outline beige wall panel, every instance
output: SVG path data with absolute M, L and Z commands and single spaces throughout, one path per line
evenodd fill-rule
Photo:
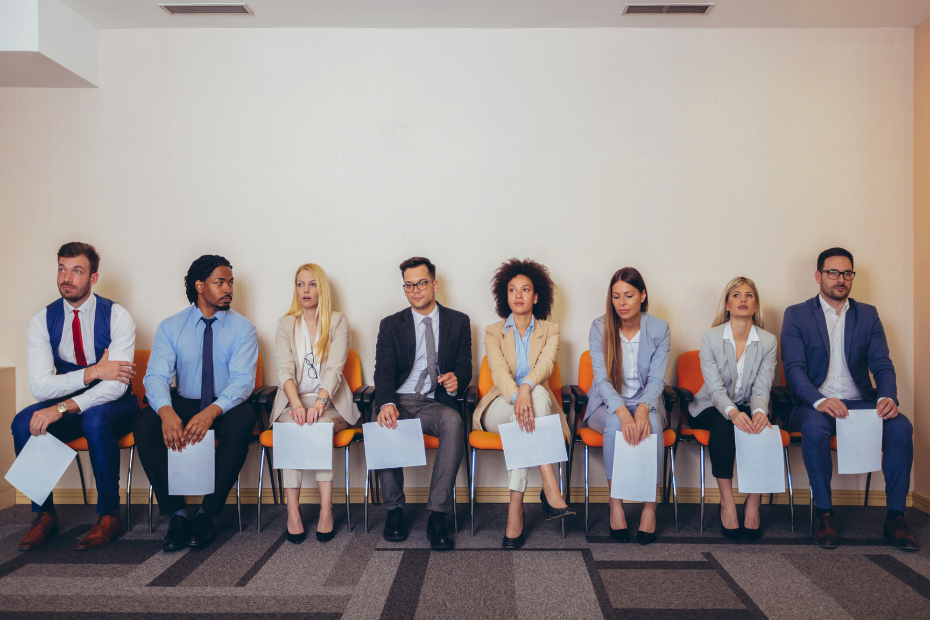
M 930 274 L 927 270 L 930 265 L 930 21 L 925 21 L 915 29 L 914 105 L 914 327 L 915 377 L 924 377 L 924 381 L 914 381 L 915 457 L 913 483 L 915 492 L 925 497 L 930 496 L 930 384 L 926 381 L 930 374 L 930 326 L 926 322 L 927 310 L 930 305 Z
M 725 283 L 736 274 L 752 277 L 760 287 L 769 329 L 779 332 L 783 308 L 814 296 L 814 258 L 824 248 L 841 244 L 856 254 L 855 298 L 879 305 L 897 368 L 902 410 L 912 415 L 914 387 L 913 212 L 914 35 L 912 29 L 633 30 L 101 30 L 99 90 L 1 89 L 0 96 L 0 260 L 8 266 L 6 286 L 17 302 L 0 305 L 0 364 L 17 366 L 17 406 L 30 403 L 25 370 L 25 328 L 31 315 L 54 298 L 54 253 L 60 243 L 78 239 L 96 244 L 103 258 L 98 292 L 122 302 L 136 319 L 138 347 L 149 347 L 158 321 L 184 307 L 182 275 L 200 253 L 224 253 L 236 268 L 236 308 L 257 324 L 267 380 L 274 381 L 274 323 L 289 305 L 294 267 L 309 260 L 325 266 L 335 286 L 335 307 L 345 312 L 370 382 L 378 320 L 405 306 L 397 264 L 414 253 L 431 257 L 439 267 L 440 300 L 471 315 L 476 368 L 484 353 L 480 334 L 495 318 L 487 283 L 498 263 L 509 257 L 532 257 L 549 265 L 560 290 L 553 319 L 562 325 L 560 360 L 566 380 L 574 380 L 592 320 L 603 312 L 608 277 L 621 265 L 637 266 L 648 281 L 653 312 L 672 323 L 672 356 L 697 347 Z M 483 459 L 478 485 L 506 486 L 502 458 Z M 695 449 L 681 451 L 679 484 L 697 486 Z M 862 488 L 859 477 L 838 477 L 835 488 Z M 258 470 L 254 454 L 242 479 L 251 487 Z M 408 475 L 410 486 L 428 485 L 426 469 Z M 797 485 L 806 484 L 799 453 L 794 460 Z M 599 459 L 592 466 L 594 485 L 604 485 Z M 77 487 L 76 471 L 69 471 L 61 486 Z M 353 457 L 360 486 L 363 460 Z

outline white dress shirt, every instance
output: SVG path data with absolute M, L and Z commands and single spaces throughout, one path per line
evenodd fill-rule
M 621 394 L 625 399 L 630 399 L 644 388 L 643 384 L 639 376 L 638 367 L 638 359 L 640 336 L 641 330 L 630 341 L 625 337 L 622 332 L 619 333 L 623 357 L 621 367 L 623 384 Z
M 76 392 L 85 388 L 83 369 L 57 376 L 46 320 L 46 309 L 44 308 L 31 319 L 27 332 L 27 372 L 29 389 L 38 402 L 57 399 L 65 400 Z M 135 349 L 135 325 L 129 313 L 121 306 L 114 302 L 111 309 L 109 359 L 120 361 L 133 361 Z M 72 397 L 82 413 L 92 407 L 117 400 L 125 394 L 128 386 L 116 380 L 102 381 L 82 394 Z M 78 310 L 85 359 L 89 366 L 97 362 L 94 344 L 94 323 L 96 316 L 96 296 L 92 295 Z M 76 365 L 72 327 L 75 308 L 63 299 L 64 321 L 58 354 L 61 359 Z M 145 369 L 135 369 L 141 373 Z
M 321 370 L 320 366 L 315 354 L 319 331 L 317 329 L 317 337 L 312 341 L 305 323 L 301 321 L 301 330 L 303 333 L 305 357 L 302 361 L 302 366 L 298 387 L 298 395 L 316 394 L 320 391 L 321 381 L 319 374 Z
M 748 394 L 743 394 L 743 377 L 746 357 L 745 352 L 751 343 L 760 341 L 756 329 L 755 325 L 752 324 L 743 354 L 737 361 L 737 378 L 734 390 L 734 394 L 733 402 L 739 405 L 745 404 L 748 399 Z M 725 325 L 724 329 L 723 340 L 730 343 L 736 357 L 736 348 L 735 339 L 729 320 Z M 731 410 L 736 409 L 736 407 L 731 406 L 727 408 L 725 413 L 729 416 Z M 757 412 L 766 413 L 764 409 L 758 408 L 753 411 L 753 415 Z M 749 386 L 747 392 L 751 392 L 751 386 Z
M 859 400 L 864 398 L 854 381 L 849 370 L 844 348 L 845 322 L 850 305 L 848 298 L 838 314 L 822 297 L 818 296 L 824 313 L 830 346 L 830 360 L 826 379 L 819 389 L 824 396 L 813 404 L 815 409 L 828 398 L 836 398 L 842 400 Z M 888 398 L 880 397 L 878 401 Z
M 397 391 L 398 394 L 414 394 L 418 379 L 427 366 L 426 335 L 426 327 L 423 323 L 424 316 L 411 309 L 415 330 L 416 345 L 415 350 L 415 361 L 407 380 L 403 383 Z M 439 333 L 439 312 L 438 305 L 435 305 L 433 311 L 428 315 L 432 322 L 432 326 L 438 361 Z M 429 375 L 427 375 L 422 392 L 430 398 L 434 398 L 434 393 Z M 437 366 L 436 372 L 438 377 L 440 373 Z

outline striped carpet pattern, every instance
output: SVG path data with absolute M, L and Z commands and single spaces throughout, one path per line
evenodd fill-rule
M 676 535 L 671 506 L 659 505 L 659 542 L 644 548 L 634 543 L 618 544 L 607 536 L 607 505 L 593 505 L 590 532 L 585 534 L 581 514 L 573 519 L 563 540 L 557 522 L 544 522 L 538 505 L 526 505 L 527 546 L 517 552 L 500 549 L 507 506 L 481 503 L 476 507 L 476 534 L 469 535 L 467 507 L 461 505 L 455 552 L 431 552 L 425 534 L 427 514 L 422 503 L 406 507 L 412 533 L 406 542 L 394 545 L 381 539 L 385 511 L 373 508 L 370 533 L 364 533 L 359 510 L 353 507 L 354 531 L 346 534 L 344 508 L 335 507 L 337 537 L 323 546 L 312 537 L 318 508 L 312 505 L 302 508 L 310 536 L 301 546 L 288 543 L 284 538 L 285 508 L 271 505 L 263 509 L 264 531 L 256 532 L 254 508 L 244 507 L 245 532 L 239 534 L 232 505 L 218 523 L 217 540 L 211 548 L 166 554 L 160 550 L 168 520 L 162 519 L 151 535 L 141 509 L 130 531 L 106 549 L 78 553 L 73 546 L 94 522 L 93 506 L 60 506 L 61 534 L 40 551 L 20 553 L 17 544 L 31 519 L 28 505 L 0 511 L 0 619 L 94 619 L 177 618 L 194 620 L 287 619 L 561 618 L 684 619 L 816 618 L 821 619 L 930 618 L 930 516 L 909 509 L 908 522 L 923 547 L 919 553 L 906 553 L 890 547 L 880 535 L 884 508 L 837 507 L 841 546 L 835 551 L 820 550 L 810 543 L 806 507 L 799 507 L 795 532 L 791 533 L 787 506 L 763 506 L 764 537 L 758 543 L 732 542 L 720 536 L 717 506 L 707 509 L 704 534 L 699 533 L 697 505 L 680 506 L 681 530 Z M 630 505 L 627 516 L 635 529 L 640 508 Z

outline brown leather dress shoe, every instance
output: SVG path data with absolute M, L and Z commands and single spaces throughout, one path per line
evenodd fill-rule
M 96 549 L 107 545 L 111 542 L 124 531 L 122 520 L 119 516 L 115 516 L 108 514 L 98 515 L 98 520 L 92 529 L 77 543 L 76 550 L 87 550 Z
M 36 514 L 36 518 L 32 522 L 30 531 L 20 540 L 19 549 L 23 551 L 33 550 L 43 546 L 49 540 L 59 533 L 57 515 L 43 511 Z
M 813 537 L 815 543 L 822 548 L 833 549 L 838 546 L 838 539 L 835 521 L 832 514 L 828 513 L 823 513 L 817 520 Z
M 917 551 L 919 546 L 915 538 L 909 532 L 904 516 L 899 516 L 884 522 L 883 533 L 886 538 L 896 547 L 904 550 L 913 551 Z

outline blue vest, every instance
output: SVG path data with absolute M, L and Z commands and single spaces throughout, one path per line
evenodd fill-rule
M 63 305 L 63 299 L 60 298 L 46 307 L 46 322 L 55 366 L 57 374 L 64 374 L 87 367 L 65 361 L 59 355 L 59 351 L 65 319 Z M 112 307 L 114 302 L 95 294 L 96 300 L 96 306 L 94 332 L 94 348 L 96 359 L 99 360 L 111 342 L 110 328 Z M 72 396 L 83 393 L 98 383 L 100 381 L 93 381 L 85 388 L 71 395 Z M 122 398 L 135 398 L 130 387 Z

